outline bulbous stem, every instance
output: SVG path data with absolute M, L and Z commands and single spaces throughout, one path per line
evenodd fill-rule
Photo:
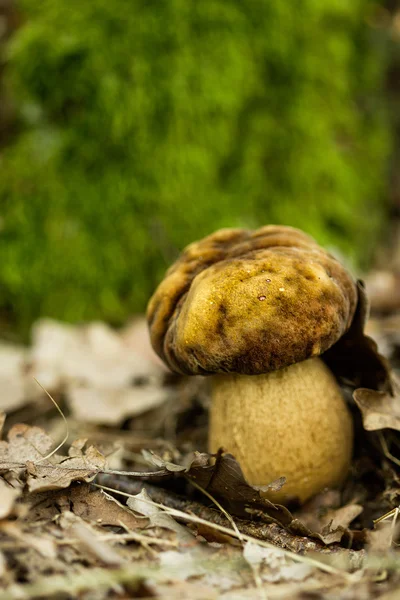
M 209 450 L 214 452 L 223 447 L 233 454 L 239 462 L 249 483 L 261 486 L 266 485 L 282 476 L 286 476 L 287 482 L 279 492 L 268 492 L 268 496 L 272 501 L 284 502 L 295 496 L 302 502 L 327 487 L 339 487 L 348 472 L 352 455 L 353 435 L 352 417 L 333 374 L 319 358 L 314 358 L 269 374 L 253 376 L 232 374 L 214 376 L 212 383 L 212 403 L 210 415 Z

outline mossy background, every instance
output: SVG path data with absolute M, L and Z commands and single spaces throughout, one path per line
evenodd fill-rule
M 324 244 L 337 247 L 361 268 L 369 263 L 386 213 L 385 198 L 386 172 L 390 138 L 383 108 L 382 89 L 386 59 L 369 23 L 375 5 L 366 0 L 301 0 L 290 3 L 276 0 L 150 0 L 22 0 L 18 6 L 24 20 L 6 48 L 6 83 L 16 109 L 13 137 L 0 152 L 0 313 L 24 335 L 34 319 L 42 315 L 77 321 L 101 318 L 118 325 L 136 311 L 142 311 L 163 271 L 185 244 L 223 226 L 256 227 L 266 223 L 283 223 L 303 228 Z

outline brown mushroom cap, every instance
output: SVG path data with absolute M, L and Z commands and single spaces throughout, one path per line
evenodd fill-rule
M 355 283 L 344 267 L 307 235 L 291 227 L 269 225 L 254 231 L 239 229 L 222 229 L 198 242 L 189 245 L 169 270 L 149 302 L 147 314 L 153 348 L 173 371 L 194 375 L 230 372 L 250 375 L 270 372 L 321 354 L 331 347 L 350 327 L 357 303 L 357 291 Z

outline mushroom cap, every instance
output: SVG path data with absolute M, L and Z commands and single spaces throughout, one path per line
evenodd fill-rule
M 155 350 L 173 372 L 193 375 L 229 372 L 250 375 L 268 373 L 321 354 L 331 347 L 350 327 L 357 304 L 357 290 L 355 282 L 343 266 L 305 233 L 292 227 L 268 225 L 254 231 L 242 229 L 222 229 L 186 247 L 179 258 L 170 268 L 149 302 L 147 312 L 151 341 Z

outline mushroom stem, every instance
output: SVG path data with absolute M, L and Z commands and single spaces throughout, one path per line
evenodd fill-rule
M 287 482 L 279 492 L 268 492 L 268 499 L 277 502 L 284 502 L 294 497 L 303 502 L 326 487 L 337 487 L 342 483 L 348 472 L 352 454 L 353 428 L 351 415 L 333 374 L 320 358 L 312 358 L 277 371 L 256 376 L 233 374 L 214 375 L 212 379 L 212 401 L 210 419 L 209 448 L 211 452 L 216 452 L 221 446 L 234 455 L 241 465 L 245 477 L 250 484 L 264 486 L 282 476 L 286 476 Z

